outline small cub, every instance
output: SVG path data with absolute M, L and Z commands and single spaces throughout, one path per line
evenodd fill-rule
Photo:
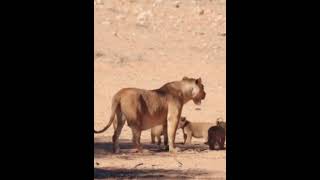
M 224 149 L 225 140 L 226 134 L 226 123 L 218 120 L 216 126 L 213 126 L 209 128 L 208 133 L 208 139 L 209 149 L 212 150 L 216 150 L 214 149 L 220 150 Z
M 205 144 L 207 143 L 208 139 L 208 129 L 216 124 L 212 123 L 204 122 L 191 122 L 185 119 L 187 118 L 183 117 L 182 117 L 179 122 L 178 128 L 180 128 L 183 130 L 184 138 L 184 144 L 191 144 L 191 141 L 192 137 L 199 138 L 204 138 L 205 140 Z
M 158 142 L 157 143 L 159 146 L 161 143 L 161 136 L 164 135 L 164 125 L 158 125 L 152 128 L 151 129 L 151 143 L 154 144 L 155 144 L 155 137 L 156 137 Z
M 168 141 L 167 132 L 165 128 L 167 128 L 166 125 L 166 124 L 162 125 L 158 125 L 151 128 L 151 143 L 154 144 L 156 143 L 155 140 L 156 137 L 157 139 L 157 144 L 160 145 L 161 145 L 161 136 L 164 136 L 164 145 L 168 146 Z M 180 121 L 185 120 L 185 117 L 181 116 L 180 119 Z

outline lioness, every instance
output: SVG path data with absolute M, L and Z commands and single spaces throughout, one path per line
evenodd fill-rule
M 204 138 L 205 142 L 203 143 L 207 144 L 208 138 L 208 129 L 216 124 L 212 123 L 206 122 L 191 122 L 187 120 L 185 119 L 187 118 L 182 118 L 179 123 L 178 128 L 180 128 L 183 130 L 184 140 L 184 144 L 191 144 L 191 141 L 192 137 L 199 138 Z
M 110 120 L 106 127 L 99 131 L 93 131 L 96 133 L 101 133 L 108 129 L 114 120 L 117 114 L 117 120 L 113 137 L 113 150 L 115 153 L 119 153 L 119 137 L 126 120 L 129 127 L 131 128 L 133 136 L 132 140 L 136 148 L 140 152 L 142 152 L 142 148 L 140 141 L 141 131 L 149 129 L 155 126 L 163 124 L 167 121 L 167 129 L 168 133 L 169 152 L 177 152 L 177 148 L 175 146 L 175 136 L 178 123 L 180 118 L 183 105 L 192 99 L 195 104 L 200 105 L 202 100 L 204 100 L 206 95 L 201 78 L 196 79 L 185 77 L 181 80 L 167 83 L 158 89 L 148 90 L 133 88 L 125 88 L 120 90 L 113 96 L 112 103 Z M 123 114 L 124 118 L 121 118 Z

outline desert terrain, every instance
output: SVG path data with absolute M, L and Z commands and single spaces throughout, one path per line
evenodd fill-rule
M 199 107 L 190 101 L 183 108 L 182 115 L 193 122 L 215 122 L 218 117 L 222 117 L 226 122 L 226 0 L 182 0 L 178 1 L 168 0 L 95 0 L 94 5 L 94 50 L 95 54 L 94 63 L 94 126 L 96 130 L 100 130 L 107 124 L 110 115 L 111 101 L 112 96 L 119 90 L 126 87 L 136 87 L 144 89 L 155 89 L 170 81 L 181 80 L 184 76 L 196 78 L 201 77 L 207 94 L 205 99 Z M 203 144 L 204 140 L 193 138 L 191 146 L 183 145 L 183 137 L 181 129 L 177 131 L 176 138 L 177 146 L 184 150 L 174 155 L 164 151 L 159 151 L 156 145 L 151 144 L 150 129 L 142 132 L 141 141 L 143 145 L 150 152 L 142 153 L 135 153 L 130 151 L 133 147 L 131 140 L 132 135 L 129 127 L 125 124 L 120 137 L 121 154 L 112 154 L 112 144 L 113 126 L 103 133 L 94 135 L 94 179 L 217 179 L 226 179 L 226 151 L 208 151 L 208 146 Z

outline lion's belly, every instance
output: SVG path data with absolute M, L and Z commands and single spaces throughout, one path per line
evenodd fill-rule
M 166 121 L 166 116 L 155 117 L 145 116 L 146 117 L 142 118 L 142 130 L 146 130 L 158 125 L 164 124 Z

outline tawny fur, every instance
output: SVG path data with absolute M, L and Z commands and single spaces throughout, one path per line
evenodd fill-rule
M 206 94 L 202 83 L 201 78 L 196 79 L 184 77 L 182 80 L 178 81 L 170 82 L 162 86 L 161 88 L 153 90 L 147 90 L 135 88 L 123 88 L 114 95 L 112 101 L 111 114 L 108 125 L 100 131 L 93 131 L 96 133 L 101 133 L 108 129 L 113 122 L 115 129 L 113 137 L 113 149 L 115 153 L 119 153 L 119 137 L 126 120 L 129 127 L 131 128 L 133 136 L 132 141 L 139 152 L 143 151 L 140 142 L 141 131 L 146 130 L 158 125 L 164 125 L 167 121 L 167 127 L 169 150 L 171 152 L 176 152 L 177 150 L 175 146 L 175 136 L 183 105 L 192 99 L 195 104 L 201 104 L 201 102 L 205 97 Z
M 215 123 L 203 122 L 191 122 L 185 119 L 181 119 L 181 120 L 179 123 L 179 128 L 182 128 L 183 133 L 184 137 L 184 144 L 191 144 L 191 141 L 192 137 L 197 138 L 203 138 L 206 144 L 208 140 L 208 129 L 213 126 L 215 125 Z
M 157 125 L 159 126 L 152 127 L 151 130 L 151 143 L 154 144 L 156 143 L 156 140 L 154 139 L 157 139 L 157 144 L 160 145 L 161 145 L 162 139 L 161 141 L 161 136 L 164 136 L 164 145 L 167 145 L 168 142 L 166 127 L 167 129 L 166 125 Z M 183 119 L 186 117 L 181 117 L 180 120 L 180 122 L 182 118 Z

